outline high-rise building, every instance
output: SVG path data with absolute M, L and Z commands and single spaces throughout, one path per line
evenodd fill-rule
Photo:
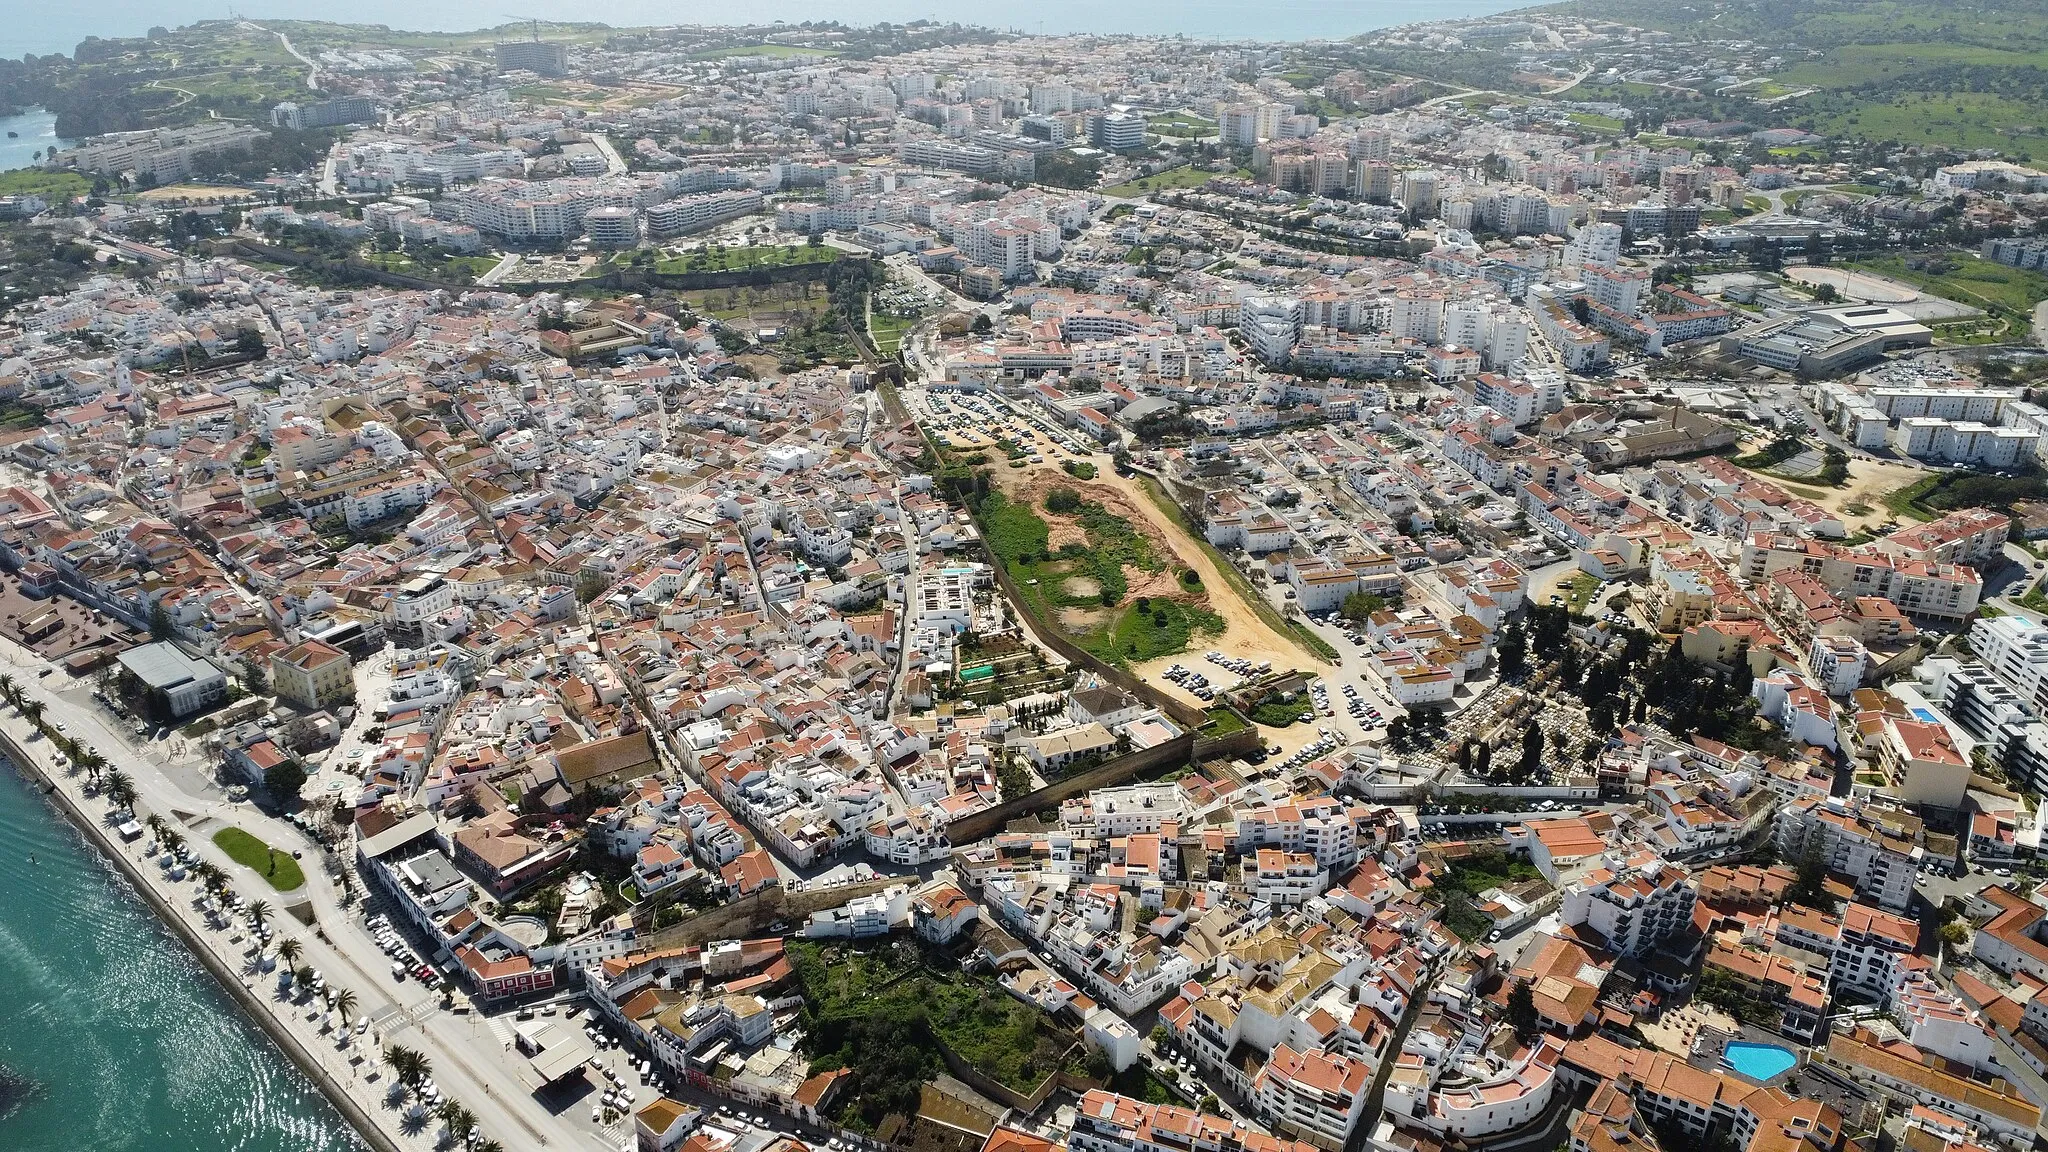
M 1091 125 L 1091 138 L 1096 147 L 1111 151 L 1126 151 L 1143 147 L 1147 125 L 1143 117 L 1125 112 L 1112 112 L 1095 117 Z
M 328 100 L 305 104 L 287 101 L 276 105 L 271 112 L 271 121 L 274 127 L 295 130 L 303 130 L 347 124 L 375 122 L 379 109 L 372 99 L 362 96 L 340 96 Z
M 524 70 L 547 76 L 561 76 L 567 73 L 566 45 L 560 42 L 533 40 L 517 40 L 496 44 L 496 60 L 499 71 L 511 71 Z

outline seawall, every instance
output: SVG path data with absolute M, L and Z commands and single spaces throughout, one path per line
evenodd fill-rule
M 367 1145 L 378 1152 L 404 1152 L 399 1147 L 278 1020 L 267 1005 L 239 980 L 235 971 L 165 900 L 139 868 L 110 838 L 112 832 L 81 809 L 37 757 L 31 756 L 7 733 L 0 730 L 0 752 L 38 783 L 38 791 L 84 834 L 87 840 L 122 872 L 132 888 L 162 923 L 175 933 L 233 1001 L 318 1088 Z

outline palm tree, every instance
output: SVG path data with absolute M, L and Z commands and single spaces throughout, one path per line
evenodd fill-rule
M 476 1123 L 476 1114 L 452 1098 L 444 1101 L 440 1109 L 440 1116 L 450 1133 L 458 1140 L 464 1139 L 469 1131 Z
M 176 830 L 167 828 L 161 835 L 162 845 L 166 851 L 175 852 L 184 846 L 185 842 L 184 836 Z
M 144 826 L 161 842 L 164 838 L 167 826 L 160 816 L 153 814 L 144 820 Z
M 17 704 L 20 690 L 14 678 L 7 674 L 0 674 L 0 699 L 11 705 Z
M 494 1139 L 487 1137 L 470 1145 L 469 1152 L 504 1152 L 502 1144 Z
M 109 763 L 105 757 L 90 747 L 86 747 L 74 755 L 75 762 L 92 778 L 97 779 L 101 771 L 108 767 Z
M 280 960 L 289 968 L 295 965 L 303 951 L 303 945 L 294 938 L 286 938 L 277 945 L 277 953 Z
M 131 809 L 138 795 L 131 777 L 117 770 L 108 773 L 105 785 L 105 793 L 111 802 L 124 809 Z
M 338 992 L 333 1002 L 333 1008 L 340 1016 L 344 1026 L 348 1024 L 358 1004 L 358 998 L 352 989 L 343 988 Z
M 46 710 L 46 706 L 41 701 L 30 699 L 19 702 L 18 709 L 23 716 L 32 726 L 40 730 L 42 718 Z
M 266 926 L 272 913 L 272 907 L 267 901 L 258 900 L 249 905 L 247 913 L 252 923 L 259 931 Z
M 385 1062 L 390 1065 L 399 1082 L 409 1089 L 413 1089 L 431 1076 L 431 1065 L 427 1058 L 419 1052 L 394 1044 L 386 1048 L 384 1055 Z

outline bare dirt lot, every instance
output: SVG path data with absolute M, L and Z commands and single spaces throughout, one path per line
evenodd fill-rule
M 1881 500 L 1885 494 L 1918 481 L 1926 475 L 1923 470 L 1906 464 L 1853 458 L 1849 462 L 1849 479 L 1842 487 L 1832 488 L 1749 470 L 1759 479 L 1839 515 L 1850 534 L 1872 530 L 1893 517 Z M 1762 440 L 1744 446 L 1744 451 L 1753 451 L 1763 446 Z

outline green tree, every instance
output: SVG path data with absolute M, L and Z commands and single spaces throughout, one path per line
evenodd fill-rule
M 308 778 L 303 766 L 295 759 L 287 759 L 266 769 L 264 775 L 264 787 L 278 803 L 289 803 L 297 799 Z
M 1519 1041 L 1526 1045 L 1534 1039 L 1540 1027 L 1540 1017 L 1533 998 L 1533 993 L 1528 982 L 1517 980 L 1507 998 L 1507 1018 Z
M 1386 602 L 1382 597 L 1364 592 L 1353 592 L 1345 597 L 1340 605 L 1339 614 L 1347 620 L 1365 620 L 1386 607 Z
M 173 625 L 167 610 L 160 600 L 152 605 L 149 626 L 152 638 L 157 641 L 169 640 L 173 632 Z

